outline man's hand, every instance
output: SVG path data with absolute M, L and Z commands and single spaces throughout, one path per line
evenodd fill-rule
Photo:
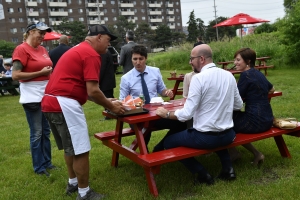
M 156 111 L 156 115 L 157 115 L 163 118 L 166 118 L 168 111 L 168 110 L 162 107 L 158 107 Z
M 165 96 L 169 96 L 167 97 L 172 98 L 173 96 L 174 95 L 172 90 L 171 89 L 167 89 L 165 92 Z
M 111 110 L 112 112 L 117 114 L 119 115 L 123 115 L 125 113 L 125 109 L 121 102 L 117 101 L 113 101 L 112 104 L 113 102 L 113 108 Z
M 117 101 L 119 99 L 113 98 L 106 98 L 110 101 Z

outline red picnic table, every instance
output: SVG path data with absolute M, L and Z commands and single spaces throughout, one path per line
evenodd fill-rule
M 300 127 L 294 130 L 281 130 L 277 128 L 273 128 L 266 132 L 258 134 L 237 134 L 237 137 L 233 143 L 225 147 L 221 147 L 213 150 L 207 149 L 196 149 L 184 147 L 179 147 L 152 153 L 148 152 L 145 142 L 144 137 L 152 131 L 154 131 L 152 123 L 160 118 L 155 112 L 158 106 L 154 106 L 150 104 L 143 106 L 150 112 L 131 116 L 118 116 L 105 111 L 104 110 L 103 115 L 116 119 L 116 126 L 115 130 L 94 134 L 95 138 L 101 140 L 103 144 L 113 150 L 111 164 L 114 168 L 118 166 L 119 154 L 123 155 L 132 161 L 143 167 L 150 192 L 156 197 L 158 196 L 158 191 L 154 177 L 154 174 L 158 174 L 160 170 L 160 165 L 199 155 L 203 155 L 224 148 L 229 148 L 251 142 L 271 137 L 274 137 L 278 148 L 282 156 L 289 158 L 291 157 L 288 149 L 281 134 L 290 134 L 296 136 L 300 136 Z M 183 107 L 185 102 L 182 98 L 177 100 L 173 100 L 171 105 L 162 105 L 170 111 L 174 111 Z M 127 136 L 136 136 L 130 146 L 122 142 L 122 138 Z M 273 94 L 269 94 L 269 101 L 272 97 L 281 96 L 282 92 L 274 92 Z M 128 128 L 123 129 L 123 124 L 125 123 L 131 124 L 133 129 Z
M 259 70 L 259 71 L 263 69 L 265 72 L 265 76 L 267 76 L 267 70 L 268 68 L 272 68 L 275 66 L 273 65 L 267 66 L 266 64 L 266 60 L 270 59 L 272 57 L 267 56 L 265 57 L 260 57 L 255 59 L 258 61 L 258 65 L 255 66 L 255 68 Z
M 148 104 L 143 107 L 150 112 L 131 116 L 117 116 L 105 111 L 104 110 L 103 115 L 111 118 L 116 119 L 116 129 L 112 131 L 103 133 L 99 133 L 95 134 L 95 138 L 102 140 L 103 144 L 107 146 L 113 150 L 111 166 L 118 167 L 119 153 L 136 163 L 142 166 L 144 169 L 150 192 L 155 196 L 157 196 L 158 192 L 153 174 L 159 173 L 159 165 L 156 172 L 154 167 L 146 166 L 140 156 L 149 154 L 145 142 L 144 137 L 152 131 L 154 130 L 151 123 L 161 118 L 160 116 L 156 115 L 155 111 L 160 106 Z M 184 98 L 179 100 L 173 100 L 171 105 L 165 105 L 169 111 L 174 111 L 183 107 L 184 103 Z M 122 137 L 128 136 L 130 135 L 135 135 L 136 138 L 128 148 L 122 142 Z M 132 125 L 132 129 L 123 129 L 124 122 Z M 138 147 L 139 151 L 135 151 Z

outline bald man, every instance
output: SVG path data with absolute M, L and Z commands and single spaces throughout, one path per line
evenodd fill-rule
M 168 149 L 180 146 L 201 149 L 212 149 L 228 145 L 234 141 L 235 137 L 235 133 L 233 129 L 233 110 L 241 110 L 243 102 L 240 96 L 234 76 L 229 72 L 219 68 L 213 63 L 212 56 L 212 50 L 207 44 L 195 46 L 191 52 L 189 63 L 198 74 L 194 75 L 191 81 L 187 98 L 183 108 L 175 111 L 170 111 L 162 107 L 157 109 L 156 114 L 163 118 L 165 118 L 182 121 L 187 121 L 193 117 L 193 127 L 169 136 L 164 139 L 164 148 Z M 181 161 L 190 172 L 196 175 L 195 183 L 210 185 L 214 183 L 214 179 L 198 161 L 194 158 L 188 158 Z M 227 148 L 216 152 L 222 164 L 222 170 L 217 178 L 224 180 L 234 180 L 236 177 Z
M 53 64 L 52 69 L 53 67 L 53 71 L 58 61 L 63 54 L 71 48 L 72 47 L 68 46 L 69 44 L 69 40 L 68 36 L 64 35 L 62 35 L 59 40 L 59 46 L 58 46 L 50 51 L 49 54 L 51 60 Z

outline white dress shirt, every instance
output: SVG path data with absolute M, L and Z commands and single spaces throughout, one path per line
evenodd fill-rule
M 120 94 L 119 99 L 121 100 L 125 98 L 129 95 L 130 95 L 134 98 L 139 97 L 139 95 L 143 92 L 141 82 L 140 72 L 134 68 L 121 77 L 120 90 Z M 146 67 L 144 71 L 144 77 L 149 93 L 150 99 L 158 96 L 158 94 L 162 95 L 162 91 L 167 88 L 166 87 L 163 81 L 159 68 L 155 67 L 147 66 Z
M 183 108 L 175 111 L 175 114 L 179 121 L 187 121 L 193 117 L 193 128 L 201 132 L 220 132 L 233 127 L 233 122 L 232 118 L 233 110 L 239 110 L 243 107 L 243 102 L 240 96 L 234 76 L 228 71 L 216 67 L 214 63 L 211 63 L 204 66 L 201 70 L 201 72 L 193 76 L 189 89 L 188 97 Z

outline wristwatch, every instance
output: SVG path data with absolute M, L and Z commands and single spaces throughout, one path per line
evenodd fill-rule
M 170 117 L 170 111 L 168 111 L 166 115 L 166 118 L 169 119 Z

